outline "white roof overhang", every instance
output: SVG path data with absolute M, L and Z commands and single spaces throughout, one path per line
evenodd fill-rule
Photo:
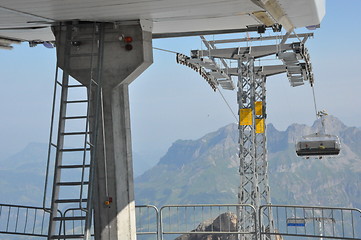
M 38 40 L 43 41 L 53 41 L 54 37 L 51 31 L 50 26 L 59 22 L 76 20 L 83 21 L 113 22 L 142 19 L 151 21 L 153 25 L 153 34 L 181 33 L 241 29 L 245 29 L 249 26 L 264 24 L 251 13 L 267 10 L 269 15 L 278 21 L 278 16 L 272 16 L 272 8 L 270 12 L 264 7 L 269 1 L 283 12 L 281 17 L 285 17 L 296 27 L 302 27 L 310 25 L 318 25 L 322 19 L 325 11 L 324 0 L 207 0 L 101 0 L 28 0 L 3 0 L 0 4 L 0 37 L 28 41 Z

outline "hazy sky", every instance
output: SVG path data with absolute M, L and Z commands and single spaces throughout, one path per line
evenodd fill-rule
M 213 92 L 204 79 L 187 67 L 176 64 L 174 54 L 154 50 L 154 64 L 130 85 L 133 150 L 145 155 L 149 154 L 150 158 L 164 154 L 167 148 L 177 139 L 196 139 L 227 124 L 236 121 L 219 94 Z M 55 50 L 42 47 L 29 48 L 27 44 L 23 44 L 10 51 L 0 50 L 0 72 L 1 76 L 0 99 L 0 159 L 15 153 L 31 142 L 48 142 L 50 116 L 55 66 Z M 316 84 L 316 95 L 319 108 L 324 109 L 339 118 L 348 126 L 361 126 L 361 100 L 359 96 L 361 91 L 360 62 L 359 58 L 361 52 L 359 44 L 361 37 L 359 26 L 361 19 L 361 0 L 348 0 L 342 1 L 328 0 L 326 10 L 326 15 L 319 29 L 315 31 L 315 37 L 307 42 L 311 57 Z M 279 130 L 283 130 L 292 123 L 300 123 L 311 124 L 315 120 L 311 88 L 307 85 L 291 89 L 285 74 L 267 79 L 268 123 L 273 123 Z M 153 46 L 183 53 L 189 55 L 191 49 L 201 49 L 201 40 L 197 37 L 185 38 L 154 40 Z M 237 114 L 236 92 L 222 91 Z M 232 37 L 244 37 L 246 34 L 237 34 Z

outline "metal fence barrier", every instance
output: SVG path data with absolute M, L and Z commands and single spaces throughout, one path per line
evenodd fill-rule
M 62 223 L 63 229 L 60 230 L 62 230 L 64 235 L 84 235 L 85 233 L 85 219 L 80 221 L 80 220 L 75 219 L 70 220 L 70 219 L 75 217 L 76 216 L 85 217 L 85 213 L 83 209 L 79 208 L 69 208 L 63 213 L 64 217 L 70 217 L 69 220 L 63 220 Z M 94 235 L 94 230 L 95 229 L 91 228 L 91 239 L 93 239 Z
M 46 211 L 42 208 L 27 206 L 14 205 L 4 204 L 0 204 L 0 234 L 21 235 L 39 237 L 47 237 L 48 235 L 49 219 L 50 215 L 49 211 Z
M 228 235 L 229 239 L 237 239 L 239 234 L 256 236 L 256 211 L 254 207 L 250 205 L 245 205 L 233 204 L 229 205 L 225 204 L 210 204 L 208 205 L 169 205 L 165 206 L 160 209 L 160 226 L 161 240 L 168 239 L 174 239 L 174 235 L 180 235 L 176 239 L 180 238 L 187 239 L 188 236 L 197 234 L 198 237 L 203 237 L 211 235 L 213 236 Z M 245 208 L 249 216 L 243 216 L 254 221 L 254 228 L 250 229 L 246 232 L 242 232 L 238 231 L 237 222 L 237 214 L 240 208 Z
M 137 205 L 135 209 L 136 211 L 136 227 L 137 239 L 140 240 L 146 239 L 147 240 L 159 240 L 159 211 L 155 206 L 151 205 Z
M 159 211 L 155 206 L 151 205 L 139 205 L 135 206 L 136 218 L 136 231 L 139 240 L 158 240 L 159 234 Z M 62 230 L 64 235 L 68 234 L 75 235 L 83 235 L 85 230 L 85 220 L 81 221 L 77 220 L 63 220 L 63 228 Z M 69 217 L 69 219 L 75 216 L 85 216 L 85 213 L 79 208 L 73 208 L 67 209 L 64 213 L 64 217 Z M 94 239 L 94 227 L 91 230 L 91 239 Z
M 50 209 L 45 210 L 39 207 L 25 206 L 20 205 L 0 204 L 0 234 L 19 235 L 48 238 L 48 232 L 50 216 Z M 142 205 L 140 206 L 136 206 L 137 231 L 137 235 L 143 235 L 152 236 L 151 238 L 147 237 L 146 239 L 159 240 L 159 211 L 155 206 L 149 205 Z M 60 231 L 59 235 L 68 233 L 73 234 L 84 234 L 84 221 L 67 220 L 60 223 L 58 227 Z M 77 216 L 82 214 L 82 210 L 78 208 L 69 209 L 63 214 L 59 211 L 59 216 L 72 217 Z M 92 240 L 94 236 L 93 229 L 92 230 Z
M 273 239 L 288 239 L 299 238 L 361 240 L 361 210 L 353 208 L 343 208 L 308 206 L 272 205 L 264 205 L 260 207 L 258 214 L 258 223 L 255 209 L 252 205 L 226 204 L 209 204 L 205 205 L 169 205 L 162 207 L 159 212 L 154 205 L 144 205 L 136 206 L 136 231 L 139 240 L 152 240 L 187 239 L 195 235 L 201 238 L 213 236 L 227 236 L 227 239 L 238 239 L 239 235 L 263 239 L 271 237 Z M 0 204 L 0 234 L 20 235 L 38 237 L 48 237 L 49 217 L 49 209 L 27 206 Z M 253 221 L 252 228 L 242 232 L 238 230 L 237 214 L 241 208 L 246 215 L 241 218 L 248 221 Z M 65 231 L 83 232 L 83 226 L 77 225 L 68 221 L 64 227 Z M 75 211 L 82 211 L 78 209 L 73 209 L 66 212 L 64 216 L 76 216 Z M 272 212 L 273 222 L 268 218 L 264 217 L 264 212 Z M 261 228 L 261 226 L 273 226 L 275 231 L 271 233 L 266 229 Z M 64 215 L 60 211 L 58 215 Z
M 261 236 L 268 234 L 276 236 L 280 236 L 284 239 L 290 239 L 296 237 L 324 239 L 356 239 L 361 240 L 361 212 L 359 209 L 351 208 L 341 208 L 327 207 L 307 206 L 273 205 L 265 205 L 260 207 L 259 212 L 259 226 L 270 224 L 269 219 L 263 218 L 261 213 L 264 211 L 272 211 L 274 223 L 275 233 L 270 233 L 261 229 L 260 232 Z

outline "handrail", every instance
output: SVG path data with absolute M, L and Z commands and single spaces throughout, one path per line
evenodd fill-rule
M 76 228 L 80 227 L 80 234 L 85 234 L 85 223 L 79 222 L 80 221 L 71 220 L 73 224 L 72 231 L 73 236 L 75 233 Z M 72 216 L 74 216 L 74 213 L 76 211 L 80 211 L 81 215 L 83 213 L 83 209 L 81 208 L 68 208 L 64 213 L 63 217 L 67 217 L 67 215 L 70 211 L 71 212 L 73 213 Z M 63 220 L 63 232 L 65 236 L 67 232 L 66 227 L 66 220 Z M 77 224 L 79 225 L 75 226 L 75 222 L 79 223 Z M 85 215 L 84 216 L 85 218 Z
M 356 211 L 361 213 L 361 210 L 357 208 L 338 207 L 323 206 L 307 205 L 290 205 L 274 204 L 271 204 L 267 205 L 262 205 L 261 204 L 260 209 L 264 207 L 281 207 L 298 208 L 311 208 L 323 210 L 321 209 L 341 210 L 345 210 Z
M 242 234 L 257 235 L 256 209 L 252 205 L 246 204 L 187 204 L 185 205 L 167 205 L 160 208 L 160 230 L 161 240 L 165 234 L 215 234 L 219 235 L 236 234 L 234 235 Z M 226 226 L 222 225 L 222 218 L 224 213 L 232 213 L 236 214 L 242 206 L 249 209 L 249 215 L 246 217 L 254 222 L 254 228 L 244 232 L 239 231 L 239 221 L 232 227 L 230 220 Z M 204 222 L 211 219 L 212 223 L 210 223 L 211 229 L 196 229 Z M 175 209 L 175 213 L 171 213 L 169 209 Z M 168 214 L 166 217 L 164 213 L 168 208 Z M 163 230 L 167 225 L 168 231 Z M 181 221 L 185 225 L 179 226 Z M 232 218 L 232 215 L 224 216 L 227 217 Z M 219 223 L 218 227 L 213 227 Z M 230 212 L 231 208 L 234 212 Z M 173 220 L 177 221 L 176 224 Z M 172 228 L 178 228 L 173 230 Z M 180 210 L 182 208 L 185 210 Z
M 43 209 L 42 207 L 26 206 L 22 205 L 6 204 L 0 204 L 0 234 L 21 235 L 31 236 L 38 237 L 48 237 L 48 228 L 50 216 L 50 209 Z M 60 216 L 62 216 L 62 212 L 58 211 Z
M 135 206 L 136 212 L 136 223 L 137 235 L 156 235 L 156 239 L 159 240 L 159 230 L 160 232 L 159 225 L 159 211 L 157 207 L 153 205 L 137 205 Z M 150 220 L 153 217 L 155 217 L 156 223 L 151 229 L 151 226 Z M 148 225 L 144 228 L 143 227 L 143 221 L 146 220 Z M 153 216 L 149 213 L 149 209 L 153 209 L 154 213 L 154 215 Z M 140 210 L 144 208 L 148 211 L 144 214 L 142 214 L 142 210 Z M 142 231 L 142 229 L 145 229 L 148 231 Z
M 59 67 L 57 61 L 56 66 L 55 77 L 54 90 L 52 104 L 52 111 L 51 116 L 50 129 L 48 147 L 47 159 L 46 168 L 45 178 L 43 196 L 43 209 L 46 210 L 46 202 L 48 183 L 50 166 L 51 150 L 52 146 L 57 147 L 56 145 L 52 143 L 53 134 L 54 122 L 55 115 L 56 97 L 57 85 L 59 84 L 58 77 L 58 71 Z M 48 210 L 51 211 L 51 209 Z
M 349 208 L 314 206 L 290 205 L 261 205 L 258 211 L 258 222 L 256 222 L 257 216 L 256 210 L 252 205 L 244 204 L 183 204 L 179 205 L 165 205 L 159 209 L 152 205 L 136 205 L 137 228 L 137 235 L 154 235 L 157 240 L 163 239 L 163 235 L 172 234 L 221 234 L 225 235 L 230 234 L 248 234 L 261 239 L 266 235 L 273 236 L 289 236 L 311 238 L 361 240 L 361 210 L 356 208 Z M 23 235 L 37 237 L 48 237 L 50 214 L 50 209 L 44 209 L 41 207 L 27 206 L 10 204 L 0 204 L 0 234 Z M 222 221 L 229 221 L 231 217 L 225 219 L 221 217 L 224 213 L 238 211 L 240 207 L 245 207 L 249 208 L 249 220 L 255 221 L 254 228 L 244 232 L 239 232 L 239 224 L 236 228 L 228 222 Z M 262 228 L 265 220 L 263 217 L 263 211 L 270 210 L 271 207 L 274 214 L 275 228 L 275 232 L 270 232 Z M 83 211 L 79 208 L 72 208 L 63 213 L 58 210 L 59 216 L 63 219 L 60 223 L 59 231 L 63 231 L 66 236 L 66 230 L 65 221 L 73 221 L 64 218 L 72 211 Z M 193 229 L 206 220 L 210 220 L 210 215 L 212 228 L 206 229 Z M 85 228 L 84 223 L 77 222 L 77 226 L 73 225 L 73 231 L 80 231 L 84 234 Z M 187 225 L 181 225 L 175 232 L 171 229 L 164 231 L 165 224 L 169 224 L 170 228 L 178 228 L 179 223 Z M 146 211 L 142 211 L 143 207 L 147 209 Z M 150 213 L 149 209 L 152 209 L 153 213 Z M 172 222 L 174 220 L 179 222 Z M 145 225 L 143 225 L 145 219 Z
M 260 236 L 264 235 L 283 236 L 295 236 L 309 238 L 338 239 L 356 239 L 361 240 L 361 210 L 356 208 L 350 208 L 319 206 L 286 205 L 285 205 L 261 205 L 258 213 L 259 221 L 258 226 L 262 226 L 264 219 L 262 219 L 262 212 L 267 209 L 270 210 L 272 208 L 275 223 L 274 224 L 276 230 L 273 234 L 264 230 L 260 229 Z M 357 212 L 358 218 L 354 217 Z

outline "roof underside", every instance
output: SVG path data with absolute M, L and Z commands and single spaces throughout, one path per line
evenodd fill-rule
M 142 19 L 153 21 L 153 33 L 159 34 L 168 33 L 209 31 L 245 28 L 250 25 L 256 25 L 263 24 L 251 13 L 265 10 L 256 4 L 256 0 L 143 0 L 59 0 L 2 0 L 0 4 L 0 37 L 30 41 L 35 40 L 54 40 L 50 28 L 53 23 L 73 20 L 90 21 L 120 21 Z M 324 0 L 276 0 L 279 5 L 295 27 L 301 27 L 319 24 L 324 14 Z

